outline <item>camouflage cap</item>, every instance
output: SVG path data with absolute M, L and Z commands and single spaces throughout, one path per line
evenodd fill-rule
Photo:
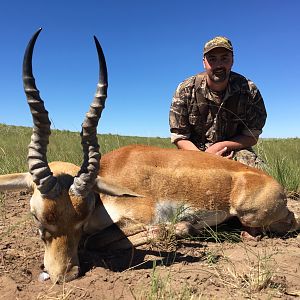
M 219 36 L 216 37 L 210 40 L 204 45 L 203 54 L 204 55 L 206 54 L 213 49 L 218 48 L 224 48 L 232 52 L 233 52 L 233 49 L 231 41 L 225 37 Z

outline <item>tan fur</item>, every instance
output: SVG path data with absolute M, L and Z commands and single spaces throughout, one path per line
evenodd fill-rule
M 233 161 L 202 152 L 177 150 L 135 145 L 122 148 L 104 155 L 101 161 L 101 176 L 145 196 L 145 198 L 136 198 L 133 205 L 129 198 L 116 203 L 124 210 L 138 210 L 140 215 L 136 218 L 145 223 L 151 223 L 155 217 L 154 204 L 159 201 L 167 200 L 180 203 L 184 203 L 197 210 L 219 210 L 227 212 L 232 215 L 237 215 L 246 226 L 261 227 L 267 226 L 285 217 L 286 213 L 286 200 L 281 186 L 271 177 L 261 171 Z M 102 196 L 102 202 L 111 201 L 107 196 Z
M 124 232 L 129 231 L 137 224 L 150 228 L 160 221 L 169 223 L 174 221 L 172 214 L 162 213 L 163 210 L 183 211 L 176 216 L 178 224 L 177 232 L 194 232 L 204 227 L 216 225 L 233 216 L 237 216 L 246 227 L 282 232 L 299 229 L 299 221 L 287 207 L 287 201 L 282 186 L 270 176 L 262 171 L 231 160 L 202 152 L 160 148 L 138 145 L 132 145 L 110 152 L 102 157 L 100 171 L 100 175 L 110 182 L 126 187 L 143 197 L 130 198 L 126 197 L 118 198 L 105 195 L 101 195 L 102 203 L 109 213 L 113 212 L 114 221 Z M 125 218 L 128 222 L 122 222 Z M 146 236 L 144 242 L 148 241 Z M 134 245 L 136 240 L 132 239 Z

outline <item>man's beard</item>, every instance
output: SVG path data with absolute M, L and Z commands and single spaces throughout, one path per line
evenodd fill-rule
M 227 73 L 225 68 L 219 68 L 214 70 L 213 69 L 212 74 L 209 75 L 209 77 L 213 82 L 218 83 L 224 82 L 229 76 L 229 72 Z

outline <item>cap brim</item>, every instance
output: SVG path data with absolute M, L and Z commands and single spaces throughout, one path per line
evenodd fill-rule
M 214 49 L 219 48 L 223 48 L 229 50 L 231 52 L 233 52 L 233 50 L 228 47 L 217 45 L 216 46 L 212 46 L 212 47 L 205 51 L 203 51 L 203 55 L 207 54 L 209 52 Z

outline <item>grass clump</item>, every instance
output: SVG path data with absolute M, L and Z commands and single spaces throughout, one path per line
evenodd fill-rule
M 265 248 L 258 250 L 253 250 L 242 242 L 242 251 L 240 251 L 240 256 L 244 258 L 240 262 L 234 261 L 228 256 L 224 256 L 223 263 L 215 265 L 213 269 L 217 279 L 232 297 L 238 294 L 240 297 L 252 299 L 257 297 L 262 292 L 272 295 L 281 295 L 285 292 L 286 286 L 284 281 L 280 279 L 277 273 L 276 261 L 275 261 L 274 257 L 278 252 Z
M 159 300 L 157 299 L 166 300 L 171 300 L 176 299 L 185 300 L 189 300 L 193 299 L 193 293 L 191 288 L 189 287 L 187 281 L 184 285 L 180 285 L 180 289 L 176 288 L 176 284 L 170 272 L 165 275 L 163 275 L 157 270 L 155 261 L 154 261 L 151 275 L 151 279 L 150 288 L 148 291 L 143 291 L 141 299 L 154 300 Z
M 256 146 L 256 151 L 266 164 L 266 172 L 276 179 L 289 193 L 300 193 L 300 138 L 289 138 L 287 139 L 261 139 Z

